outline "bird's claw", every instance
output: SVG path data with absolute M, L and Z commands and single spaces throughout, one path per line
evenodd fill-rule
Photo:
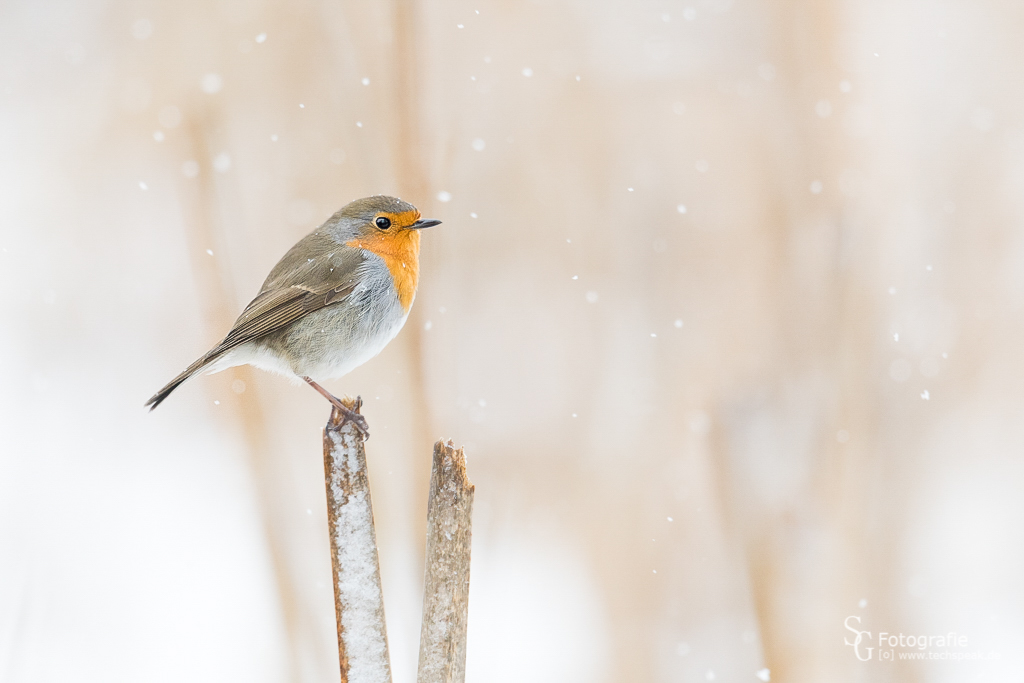
M 352 408 L 347 407 L 340 399 L 332 397 L 331 403 L 341 414 L 343 419 L 339 421 L 335 424 L 333 420 L 331 422 L 331 427 L 336 430 L 341 428 L 347 422 L 351 422 L 360 435 L 362 440 L 365 441 L 369 439 L 369 429 L 368 424 L 364 416 L 357 412 L 361 407 L 362 403 L 361 397 L 357 397 L 354 402 Z
M 369 431 L 368 424 L 364 417 L 358 412 L 363 404 L 360 395 L 353 400 L 348 398 L 351 408 L 337 397 L 332 394 L 307 376 L 302 378 L 312 387 L 329 401 L 338 411 L 343 419 L 335 421 L 333 412 L 331 418 L 328 422 L 328 429 L 337 430 L 347 421 L 352 422 L 364 442 L 369 438 Z
M 369 439 L 369 428 L 366 419 L 360 414 L 354 411 L 349 411 L 345 416 L 346 420 L 350 421 L 361 435 L 363 442 Z

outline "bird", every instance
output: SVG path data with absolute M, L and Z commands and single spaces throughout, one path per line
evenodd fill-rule
M 305 382 L 332 403 L 367 439 L 369 432 L 365 419 L 321 386 L 317 380 L 341 377 L 376 356 L 400 331 L 408 317 L 417 290 L 419 273 L 420 230 L 441 224 L 439 220 L 422 218 L 415 206 L 395 197 L 377 195 L 351 201 L 291 248 L 272 269 L 255 298 L 247 305 L 224 338 L 156 393 L 144 404 L 154 410 L 179 386 L 196 375 L 247 364 Z

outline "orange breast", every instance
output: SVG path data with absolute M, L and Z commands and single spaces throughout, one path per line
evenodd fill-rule
M 380 256 L 386 264 L 393 279 L 396 292 L 404 311 L 408 312 L 412 304 L 418 282 L 418 263 L 420 243 L 420 232 L 416 230 L 399 229 L 393 232 L 381 232 L 351 240 L 345 244 L 351 247 L 363 248 Z

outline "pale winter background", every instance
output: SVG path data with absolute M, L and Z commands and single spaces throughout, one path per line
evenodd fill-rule
M 309 388 L 245 369 L 191 381 L 152 414 L 142 402 L 222 335 L 283 251 L 351 198 L 396 193 L 445 223 L 425 235 L 420 292 L 408 326 L 380 357 L 329 388 L 364 397 L 373 435 L 368 446 L 396 681 L 412 681 L 418 634 L 425 504 L 431 442 L 442 435 L 466 445 L 477 494 L 467 677 L 474 682 L 749 681 L 798 681 L 1019 681 L 1024 620 L 1024 360 L 1024 5 L 1014 0 L 328 1 L 15 0 L 0 6 L 0 364 L 0 681 L 333 681 L 337 676 L 320 439 L 329 406 Z M 1001 657 L 975 663 L 857 661 L 844 619 L 872 632 L 967 635 L 966 651 Z

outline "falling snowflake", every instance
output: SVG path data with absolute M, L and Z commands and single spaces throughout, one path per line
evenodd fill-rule
M 208 94 L 215 94 L 221 91 L 223 87 L 223 79 L 219 74 L 213 73 L 208 73 L 201 78 L 200 86 L 202 91 Z

